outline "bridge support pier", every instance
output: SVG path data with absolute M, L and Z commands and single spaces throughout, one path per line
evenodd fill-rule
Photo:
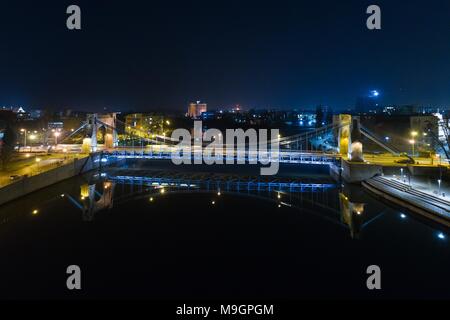
M 342 173 L 342 177 L 345 182 L 352 183 L 360 183 L 365 180 L 372 178 L 378 175 L 382 175 L 383 171 L 381 165 L 377 165 L 360 162 L 352 162 L 347 160 L 341 159 Z

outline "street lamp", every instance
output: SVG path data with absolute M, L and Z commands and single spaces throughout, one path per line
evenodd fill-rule
M 55 133 L 54 131 L 55 142 L 55 146 L 59 145 L 58 144 L 58 137 L 60 136 L 60 132 L 56 131 Z
M 412 157 L 414 157 L 415 153 L 415 141 L 416 140 L 412 139 L 408 142 L 412 145 Z
M 416 131 L 412 131 L 411 134 L 412 140 L 410 140 L 411 145 L 412 143 L 413 149 L 413 156 L 412 154 L 413 158 L 415 154 L 415 142 L 416 144 L 415 137 L 419 136 L 418 135 L 418 132 Z
M 24 133 L 24 148 L 26 148 L 27 140 L 27 131 L 28 130 L 24 129 L 19 130 L 23 133 Z
M 37 168 L 38 174 L 39 172 L 39 164 L 41 160 L 40 158 L 36 158 L 35 160 L 36 162 Z
M 35 140 L 37 137 L 37 135 L 35 134 L 31 134 L 29 137 L 30 140 Z M 32 150 L 32 144 L 30 144 L 30 153 Z

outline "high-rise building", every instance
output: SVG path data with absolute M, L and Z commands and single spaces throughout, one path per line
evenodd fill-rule
M 198 118 L 200 117 L 202 113 L 207 111 L 207 105 L 206 103 L 202 103 L 199 101 L 195 102 L 197 103 L 190 103 L 188 109 L 187 115 L 191 118 Z

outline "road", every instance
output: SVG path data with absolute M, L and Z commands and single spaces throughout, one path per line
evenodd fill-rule
M 84 155 L 72 154 L 42 154 L 36 153 L 32 154 L 28 153 L 18 154 L 16 158 L 11 163 L 7 171 L 0 171 L 0 188 L 13 182 L 10 176 L 17 175 L 22 177 L 26 175 L 31 176 L 50 170 L 62 164 L 71 162 L 75 158 L 79 158 L 84 157 Z

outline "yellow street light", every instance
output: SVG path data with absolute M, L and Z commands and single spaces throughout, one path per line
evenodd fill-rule
M 414 158 L 415 152 L 415 145 L 416 141 L 413 139 L 412 138 L 409 142 L 412 146 L 412 155 Z

